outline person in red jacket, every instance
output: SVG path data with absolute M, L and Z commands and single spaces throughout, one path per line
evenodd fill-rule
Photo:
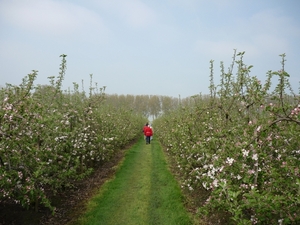
M 148 122 L 144 125 L 142 133 L 143 131 L 144 134 L 144 139 L 146 140 L 145 130 L 146 126 L 147 128 L 149 124 L 148 123 Z
M 147 122 L 147 126 L 144 127 L 144 134 L 146 137 L 146 144 L 150 144 L 150 140 L 152 135 L 153 135 L 153 131 L 152 130 L 148 124 Z
M 145 133 L 145 128 L 148 127 L 149 123 L 148 122 L 144 125 L 143 129 L 143 133 Z

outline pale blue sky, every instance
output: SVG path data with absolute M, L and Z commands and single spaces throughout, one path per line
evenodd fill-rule
M 93 74 L 93 80 L 100 86 L 107 86 L 106 93 L 110 94 L 161 95 L 185 97 L 200 93 L 208 93 L 210 59 L 215 61 L 216 84 L 218 81 L 220 60 L 224 62 L 228 69 L 234 50 L 246 52 L 244 59 L 246 64 L 254 66 L 251 74 L 256 76 L 264 82 L 268 70 L 281 70 L 279 54 L 287 54 L 286 71 L 291 75 L 290 80 L 295 91 L 298 92 L 300 77 L 300 1 L 294 0 L 153 0 L 0 0 L 0 87 L 6 83 L 20 84 L 23 77 L 33 70 L 38 70 L 39 74 L 36 84 L 48 84 L 48 76 L 57 76 L 60 62 L 59 55 L 66 54 L 68 67 L 64 82 L 63 90 L 73 86 L 73 82 L 81 83 L 82 78 L 87 91 L 89 83 L 89 74 Z

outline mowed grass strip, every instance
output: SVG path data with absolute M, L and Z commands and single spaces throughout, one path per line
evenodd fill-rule
M 174 178 L 168 169 L 161 147 L 157 141 L 152 141 L 150 145 L 146 145 L 142 137 L 132 148 L 128 150 L 123 161 L 117 171 L 114 178 L 103 185 L 96 196 L 88 203 L 87 210 L 77 221 L 72 223 L 72 225 L 97 225 L 101 224 L 106 225 L 128 225 L 126 224 L 135 225 L 174 224 L 183 225 L 192 224 L 189 216 L 181 201 L 183 201 L 180 189 Z
M 160 145 L 158 141 L 153 141 L 151 145 L 152 149 L 151 154 L 152 158 L 151 181 L 151 185 L 149 203 L 149 224 L 154 225 L 172 224 L 177 225 L 185 225 L 192 224 L 192 217 L 187 212 L 183 204 L 184 199 L 179 186 L 177 182 L 174 177 L 168 169 L 164 154 Z

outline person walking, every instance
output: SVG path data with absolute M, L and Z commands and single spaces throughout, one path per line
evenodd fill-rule
M 146 137 L 146 144 L 150 144 L 150 141 L 151 137 L 153 134 L 152 130 L 149 125 L 148 125 L 144 127 L 144 134 Z
M 148 125 L 148 121 L 144 126 L 143 128 L 144 138 L 146 140 L 145 130 L 147 126 L 148 128 L 149 123 Z

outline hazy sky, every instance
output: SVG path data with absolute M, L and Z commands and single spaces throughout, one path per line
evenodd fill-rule
M 251 73 L 264 82 L 268 70 L 281 70 L 279 54 L 286 53 L 286 71 L 291 75 L 290 80 L 295 91 L 298 92 L 300 77 L 300 0 L 155 0 L 0 0 L 0 87 L 6 83 L 20 84 L 23 77 L 33 70 L 39 70 L 37 84 L 49 84 L 47 77 L 58 75 L 61 54 L 67 54 L 67 70 L 62 89 L 73 88 L 73 82 L 80 83 L 84 79 L 85 89 L 89 89 L 89 76 L 93 73 L 93 79 L 99 86 L 107 86 L 106 93 L 110 94 L 157 95 L 177 96 L 185 97 L 200 93 L 208 93 L 210 59 L 215 61 L 215 83 L 219 82 L 220 61 L 224 62 L 226 69 L 230 66 L 234 48 L 239 52 L 245 51 L 244 63 L 254 66 Z

